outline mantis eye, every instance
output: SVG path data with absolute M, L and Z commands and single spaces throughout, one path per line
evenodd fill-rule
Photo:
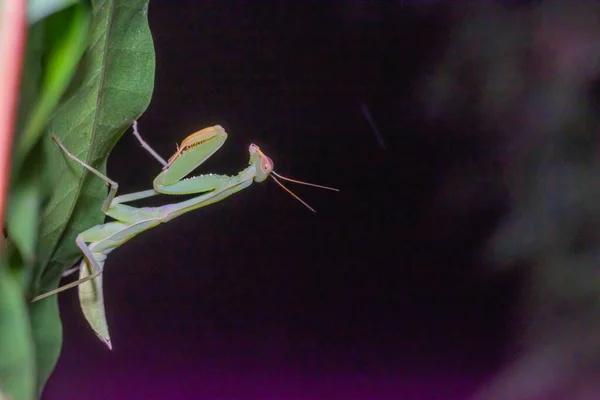
M 265 156 L 261 159 L 261 168 L 262 172 L 266 174 L 270 174 L 273 170 L 273 163 L 271 159 L 269 157 Z

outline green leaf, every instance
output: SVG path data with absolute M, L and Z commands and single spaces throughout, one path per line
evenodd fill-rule
M 93 2 L 93 24 L 91 46 L 84 55 L 77 78 L 81 83 L 79 89 L 61 104 L 51 123 L 51 131 L 59 137 L 67 149 L 89 165 L 104 172 L 108 153 L 132 122 L 141 115 L 150 102 L 154 80 L 154 52 L 152 39 L 147 20 L 147 0 L 97 1 Z M 40 263 L 40 273 L 45 275 L 41 287 L 44 291 L 55 288 L 56 280 L 65 269 L 73 265 L 81 255 L 75 244 L 76 235 L 93 226 L 103 222 L 104 216 L 100 209 L 101 204 L 107 193 L 104 183 L 77 164 L 67 161 L 63 152 L 54 143 L 49 154 L 53 175 L 59 177 L 58 185 L 43 214 L 40 249 L 38 256 Z
M 41 397 L 42 391 L 48 379 L 55 367 L 59 357 L 62 344 L 62 325 L 59 314 L 57 296 L 52 296 L 33 303 L 29 304 L 29 316 L 32 328 L 33 341 L 36 347 L 35 359 L 37 367 L 37 380 L 36 384 L 37 392 L 37 398 Z
M 41 204 L 49 192 L 50 186 L 44 163 L 44 157 L 41 146 L 36 146 L 26 159 L 25 167 L 13 182 L 10 193 L 7 217 L 7 229 L 11 240 L 18 249 L 25 267 L 30 269 L 35 256 L 38 233 Z M 22 285 L 29 280 L 22 276 Z M 11 264 L 14 269 L 16 266 Z
M 89 165 L 104 173 L 109 152 L 133 121 L 141 115 L 150 102 L 154 80 L 154 49 L 147 19 L 148 0 L 94 0 L 92 4 L 92 29 L 90 45 L 83 57 L 67 95 L 63 100 L 52 118 L 50 130 L 59 137 L 67 149 Z M 108 190 L 100 179 L 65 157 L 64 153 L 47 137 L 43 137 L 46 142 L 49 173 L 59 180 L 50 200 L 43 211 L 35 278 L 30 291 L 31 297 L 57 288 L 63 271 L 74 264 L 82 256 L 75 242 L 76 235 L 105 220 L 100 208 Z M 50 309 L 51 316 L 44 315 L 44 321 L 32 319 L 34 335 L 36 339 L 39 381 L 42 386 L 53 368 L 60 349 L 60 340 L 41 343 L 47 329 L 56 331 L 57 312 Z
M 13 400 L 30 400 L 34 398 L 35 382 L 35 374 L 33 344 L 28 316 L 20 283 L 11 274 L 7 268 L 0 268 L 0 393 L 9 394 Z

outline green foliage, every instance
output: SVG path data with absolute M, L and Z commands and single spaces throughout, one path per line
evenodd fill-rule
M 23 300 L 23 295 L 19 283 L 6 267 L 0 269 L 0 388 L 2 392 L 12 395 L 13 399 L 22 400 L 33 399 L 35 394 L 35 369 L 33 343 L 26 304 Z
M 57 288 L 62 272 L 73 265 L 81 255 L 74 242 L 77 234 L 104 221 L 100 206 L 107 193 L 103 182 L 67 160 L 50 139 L 50 133 L 57 135 L 74 154 L 99 170 L 104 171 L 108 154 L 124 132 L 149 104 L 154 82 L 154 50 L 147 19 L 148 0 L 30 0 L 28 38 L 20 91 L 18 122 L 15 137 L 6 223 L 8 238 L 4 243 L 0 268 L 0 399 L 5 392 L 15 400 L 29 400 L 38 398 L 59 357 L 62 340 L 62 330 L 56 295 L 31 304 L 32 296 Z

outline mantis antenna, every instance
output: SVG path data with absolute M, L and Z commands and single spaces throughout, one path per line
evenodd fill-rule
M 276 176 L 281 179 L 291 182 L 323 189 L 339 192 L 339 189 L 321 185 L 314 184 L 285 177 L 279 174 L 274 171 L 271 171 L 271 178 L 282 188 L 305 206 L 314 213 L 317 211 L 309 205 L 303 200 L 284 185 L 274 176 Z

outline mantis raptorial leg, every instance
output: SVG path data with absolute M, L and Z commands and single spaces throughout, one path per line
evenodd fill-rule
M 290 179 L 276 173 L 273 169 L 274 164 L 271 159 L 262 152 L 258 146 L 251 144 L 249 148 L 249 166 L 234 176 L 207 174 L 185 178 L 222 146 L 228 136 L 225 130 L 219 125 L 200 130 L 184 139 L 174 155 L 166 162 L 139 136 L 136 121 L 133 126 L 135 135 L 146 150 L 163 165 L 163 171 L 154 179 L 153 189 L 117 196 L 118 184 L 100 172 L 85 163 L 68 151 L 57 137 L 52 134 L 52 138 L 67 156 L 105 181 L 110 187 L 109 193 L 102 205 L 101 210 L 114 220 L 91 228 L 78 235 L 76 241 L 83 254 L 83 258 L 78 268 L 80 272 L 79 279 L 54 290 L 34 297 L 32 301 L 36 301 L 74 287 L 78 286 L 81 306 L 87 320 L 99 338 L 111 349 L 111 343 L 105 316 L 102 288 L 102 273 L 105 261 L 109 253 L 138 234 L 193 210 L 215 203 L 249 186 L 254 182 L 262 182 L 270 176 L 280 186 L 314 212 L 312 208 L 282 184 L 275 176 L 288 181 L 330 190 L 339 191 L 337 189 Z M 192 199 L 158 207 L 138 208 L 122 204 L 154 196 L 159 194 L 175 195 L 188 194 L 200 194 Z

